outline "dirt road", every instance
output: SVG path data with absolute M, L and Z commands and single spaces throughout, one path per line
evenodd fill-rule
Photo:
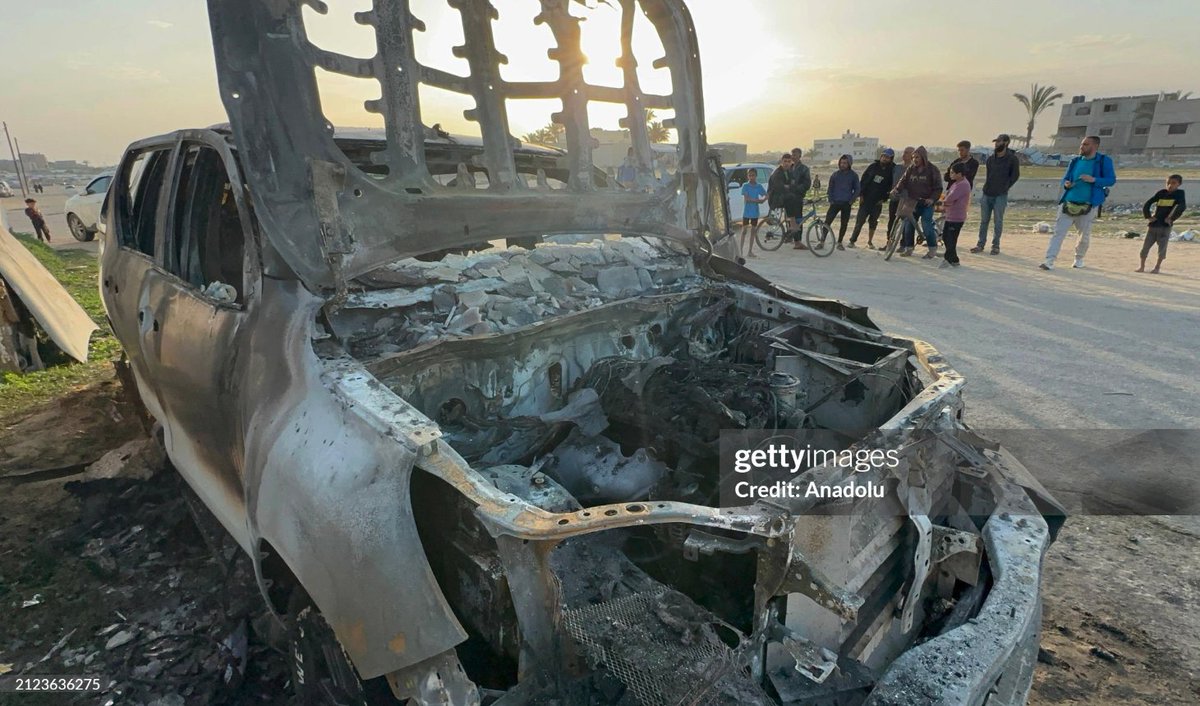
M 1195 368 L 1200 348 L 1200 243 L 1171 243 L 1163 275 L 1134 274 L 1140 242 L 1118 237 L 1133 221 L 1099 223 L 1083 270 L 1070 269 L 1071 238 L 1064 248 L 1068 265 L 1047 273 L 1038 269 L 1048 236 L 1030 233 L 1030 223 L 1052 216 L 1043 209 L 1016 209 L 1000 256 L 964 254 L 961 268 L 937 269 L 937 262 L 905 258 L 884 262 L 878 253 L 861 249 L 841 251 L 821 260 L 801 251 L 781 250 L 750 261 L 752 268 L 776 282 L 870 307 L 872 318 L 884 329 L 929 340 L 967 377 L 967 420 L 1001 439 L 1035 473 L 1055 467 L 1056 459 L 1038 447 L 1021 443 L 1026 430 L 1069 429 L 1083 430 L 1200 429 L 1200 379 Z M 1072 516 L 1046 560 L 1045 650 L 1032 703 L 1200 703 L 1200 612 L 1200 517 L 1172 517 Z M 962 239 L 972 246 L 977 227 L 969 221 Z M 1200 473 L 1195 461 L 1186 473 Z

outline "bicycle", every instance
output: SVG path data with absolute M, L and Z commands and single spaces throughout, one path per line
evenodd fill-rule
M 883 249 L 884 258 L 886 262 L 892 258 L 899 246 L 908 227 L 913 228 L 914 240 L 917 230 L 918 224 L 913 214 L 917 204 L 917 200 L 904 197 L 899 200 L 896 212 L 897 217 L 892 227 L 888 232 L 887 241 Z
M 755 234 L 755 242 L 763 251 L 776 251 L 786 242 L 793 241 L 795 233 L 803 232 L 808 249 L 817 257 L 828 257 L 836 248 L 836 239 L 831 228 L 818 216 L 817 209 L 818 199 L 808 202 L 809 210 L 797 219 L 796 230 L 785 234 L 786 214 L 785 209 L 781 207 L 771 209 L 765 219 L 766 226 Z

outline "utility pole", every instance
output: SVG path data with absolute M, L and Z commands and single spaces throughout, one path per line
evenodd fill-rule
M 17 155 L 13 147 L 13 143 L 6 122 L 2 123 L 6 138 L 13 161 L 14 169 L 18 174 L 18 178 L 22 192 L 23 198 L 28 198 L 28 193 L 25 187 L 24 182 L 21 177 L 21 173 L 18 160 Z
M 15 150 L 17 154 L 17 158 L 21 169 L 21 178 L 24 180 L 23 193 L 28 193 L 31 189 L 29 181 L 28 173 L 23 162 L 23 157 L 21 153 L 18 140 L 14 137 Z

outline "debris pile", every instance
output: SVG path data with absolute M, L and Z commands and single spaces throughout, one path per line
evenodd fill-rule
M 271 625 L 247 559 L 230 538 L 223 541 L 215 556 L 187 510 L 182 479 L 174 472 L 160 472 L 146 479 L 147 465 L 156 461 L 147 444 L 132 441 L 65 485 L 66 492 L 30 484 L 16 489 L 36 502 L 53 492 L 61 499 L 40 515 L 36 540 L 21 528 L 1 523 L 8 539 L 0 549 L 0 595 L 4 595 L 5 630 L 0 631 L 0 665 L 11 675 L 69 674 L 100 678 L 102 690 L 62 697 L 62 703 L 114 704 L 118 703 L 177 704 L 287 703 L 287 666 L 281 652 L 266 643 Z
M 370 290 L 350 295 L 333 322 L 336 334 L 348 339 L 356 358 L 386 355 L 451 335 L 475 335 L 506 332 L 555 316 L 576 312 L 642 294 L 680 291 L 699 281 L 689 254 L 661 242 L 638 237 L 568 245 L 544 244 L 530 250 L 517 247 L 469 255 L 449 254 L 436 263 L 409 259 L 398 261 L 358 278 Z

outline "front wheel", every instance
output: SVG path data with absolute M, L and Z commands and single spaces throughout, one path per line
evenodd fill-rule
M 772 209 L 764 219 L 764 221 L 754 234 L 754 242 L 762 251 L 774 251 L 779 249 L 785 240 L 784 236 L 786 227 L 786 213 L 781 209 Z
M 67 215 L 67 225 L 73 237 L 80 242 L 89 242 L 93 240 L 94 236 L 94 232 L 89 230 L 78 216 L 72 212 Z
M 894 223 L 888 235 L 888 240 L 884 250 L 884 255 L 885 261 L 889 261 L 897 250 L 902 239 L 905 227 L 912 220 L 908 218 L 898 218 Z
M 816 220 L 806 229 L 805 239 L 810 251 L 817 257 L 826 257 L 832 254 L 836 246 L 836 241 L 831 227 L 822 221 Z

